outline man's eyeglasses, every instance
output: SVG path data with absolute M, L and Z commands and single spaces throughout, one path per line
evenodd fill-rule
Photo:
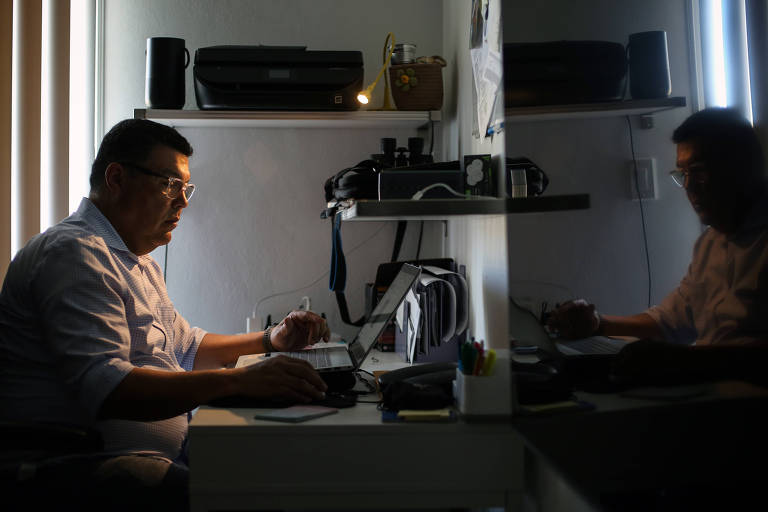
M 166 188 L 163 192 L 164 195 L 170 199 L 177 199 L 183 192 L 186 202 L 190 200 L 195 190 L 195 185 L 191 183 L 185 183 L 182 179 L 157 173 L 151 170 L 131 162 L 119 162 L 123 165 L 131 168 L 143 174 L 167 179 L 167 184 Z
M 706 184 L 709 180 L 709 174 L 704 164 L 695 164 L 685 168 L 677 168 L 669 172 L 670 175 L 674 182 L 680 187 L 684 187 L 691 181 L 696 184 L 701 185 Z

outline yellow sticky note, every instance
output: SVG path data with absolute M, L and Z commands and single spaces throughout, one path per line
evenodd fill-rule
M 398 417 L 404 421 L 435 421 L 448 420 L 452 418 L 452 408 L 442 408 L 444 409 L 428 410 L 411 410 L 403 409 L 398 412 Z

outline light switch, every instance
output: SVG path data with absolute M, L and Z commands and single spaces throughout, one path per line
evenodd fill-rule
M 630 198 L 634 200 L 638 200 L 638 190 L 639 196 L 643 199 L 658 199 L 657 189 L 656 170 L 655 158 L 638 158 L 636 161 L 636 171 L 634 161 L 629 161 L 629 182 Z

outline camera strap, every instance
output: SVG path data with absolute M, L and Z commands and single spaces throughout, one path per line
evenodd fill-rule
M 347 324 L 357 326 L 362 326 L 366 320 L 365 314 L 355 321 L 351 320 L 347 303 L 344 292 L 346 284 L 346 262 L 342 244 L 341 229 L 342 216 L 339 212 L 334 212 L 332 227 L 331 260 L 330 266 L 329 289 L 335 293 L 337 303 L 342 321 Z M 399 221 L 392 255 L 392 262 L 397 261 L 401 248 L 407 225 L 407 221 Z
M 343 322 L 350 325 L 361 326 L 365 323 L 366 319 L 364 316 L 353 322 L 350 318 L 349 311 L 345 297 L 344 292 L 346 284 L 346 265 L 341 236 L 341 214 L 336 212 L 332 224 L 332 243 L 330 271 L 329 285 L 329 289 L 335 293 L 340 315 Z

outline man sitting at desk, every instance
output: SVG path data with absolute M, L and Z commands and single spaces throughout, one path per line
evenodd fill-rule
M 768 344 L 768 188 L 766 180 L 764 155 L 754 130 L 749 122 L 732 109 L 710 108 L 693 114 L 674 131 L 672 139 L 677 144 L 677 167 L 671 174 L 676 183 L 685 189 L 688 198 L 702 223 L 709 226 L 696 242 L 688 272 L 677 287 L 661 303 L 640 314 L 629 316 L 598 315 L 594 306 L 583 301 L 569 302 L 554 311 L 548 324 L 566 338 L 581 338 L 595 335 L 640 337 L 643 342 L 627 345 L 617 359 L 614 371 L 628 378 L 636 377 L 667 378 L 682 370 L 694 377 L 737 378 L 757 378 L 765 381 L 765 348 Z
M 173 129 L 147 120 L 125 120 L 114 126 L 104 138 L 92 167 L 90 195 L 69 218 L 30 240 L 11 262 L 0 295 L 0 419 L 47 422 L 93 427 L 101 433 L 109 458 L 96 458 L 64 480 L 74 484 L 85 478 L 100 482 L 95 488 L 101 498 L 108 496 L 107 475 L 126 474 L 151 487 L 175 471 L 183 488 L 186 477 L 185 452 L 189 410 L 222 396 L 239 395 L 306 402 L 323 397 L 326 386 L 315 370 L 305 361 L 280 357 L 247 368 L 223 369 L 242 354 L 299 349 L 330 335 L 324 320 L 311 312 L 291 312 L 280 324 L 265 331 L 231 336 L 215 334 L 191 327 L 175 309 L 168 296 L 160 267 L 148 253 L 167 243 L 193 193 L 188 162 L 192 149 L 186 139 Z M 119 486 L 120 492 L 111 497 L 124 504 L 135 497 Z M 114 456 L 149 451 L 158 456 Z

